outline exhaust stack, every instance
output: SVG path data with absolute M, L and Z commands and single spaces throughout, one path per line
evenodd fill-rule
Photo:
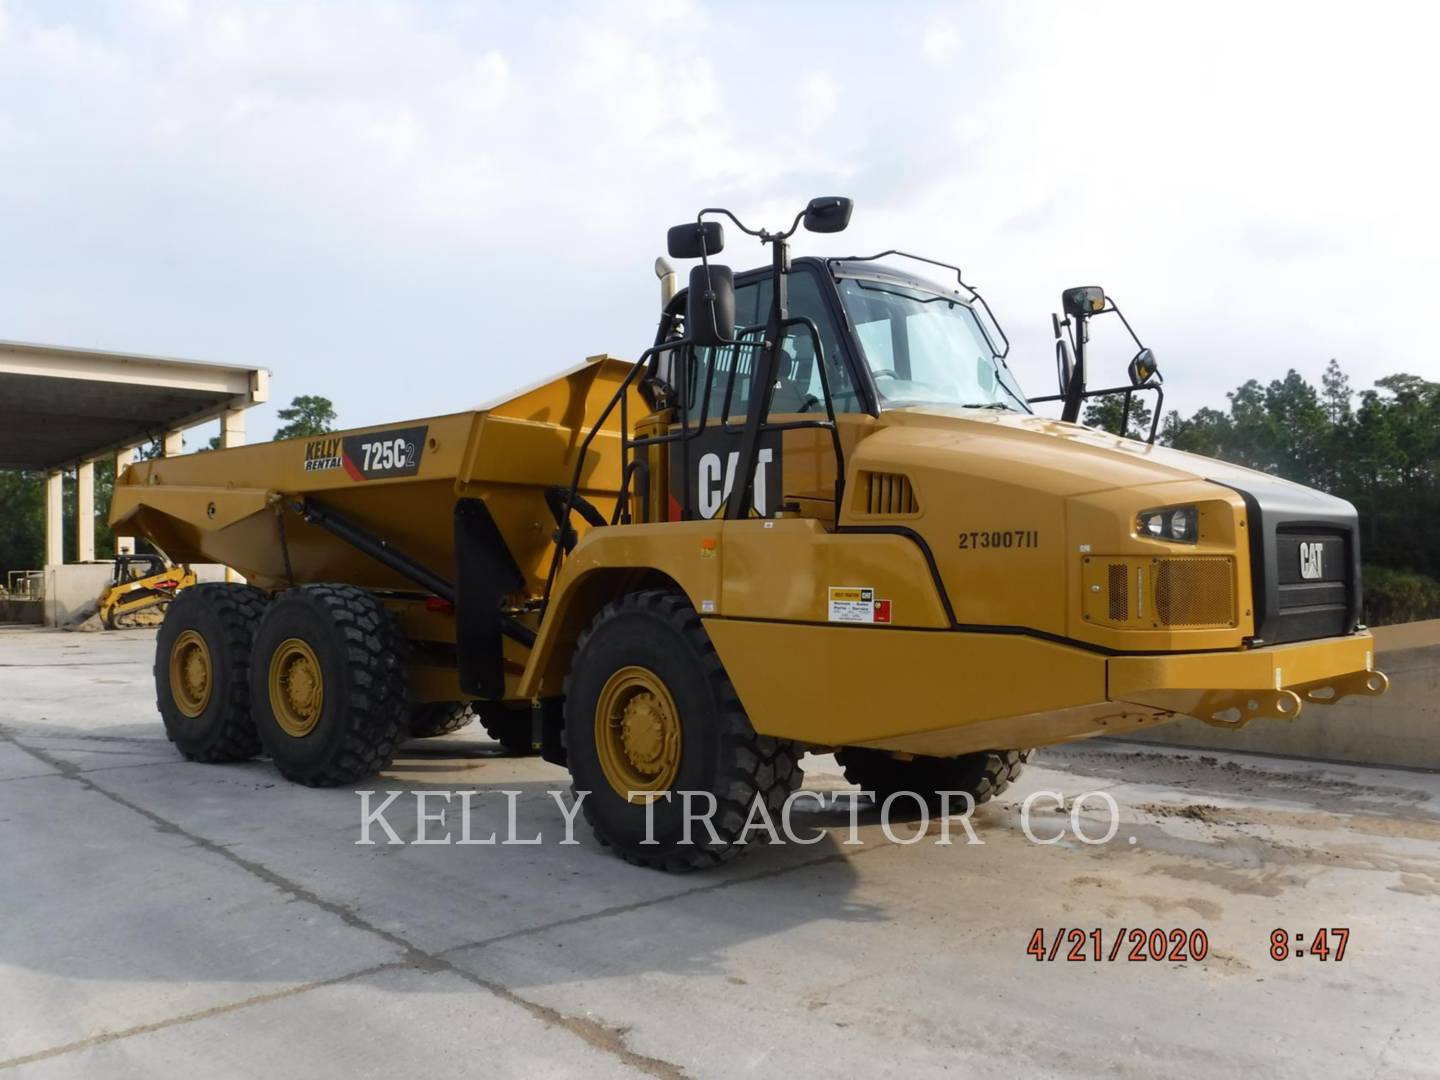
M 661 302 L 662 312 L 679 289 L 679 280 L 677 271 L 663 256 L 655 259 L 654 268 L 655 273 L 660 282 Z

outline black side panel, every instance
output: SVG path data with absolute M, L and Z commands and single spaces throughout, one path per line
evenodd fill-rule
M 455 547 L 457 566 L 456 602 L 458 671 L 462 691 L 496 700 L 504 694 L 501 605 L 504 598 L 522 588 L 523 578 L 489 511 L 482 499 L 458 499 L 454 513 Z

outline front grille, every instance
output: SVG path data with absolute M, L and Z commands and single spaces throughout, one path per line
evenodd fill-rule
M 1233 563 L 1228 557 L 1183 557 L 1156 559 L 1155 564 L 1155 587 L 1154 598 L 1156 619 L 1162 626 L 1185 627 L 1213 626 L 1233 624 L 1235 609 Z
M 1342 533 L 1305 529 L 1287 529 L 1282 526 L 1276 533 L 1273 550 L 1273 564 L 1277 589 L 1277 615 L 1284 641 L 1343 634 L 1347 632 L 1351 606 L 1352 564 L 1348 537 Z
M 1362 607 L 1357 514 L 1350 502 L 1255 473 L 1226 484 L 1244 498 L 1250 542 L 1254 643 L 1273 644 L 1349 634 L 1354 630 Z M 1320 545 L 1318 573 L 1315 564 L 1315 549 L 1304 545 Z

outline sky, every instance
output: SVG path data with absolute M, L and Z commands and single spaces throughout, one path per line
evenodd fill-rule
M 752 225 L 783 226 L 813 194 L 849 194 L 856 204 L 848 233 L 796 236 L 795 254 L 851 255 L 898 247 L 959 264 L 984 293 L 1014 344 L 1010 363 L 1030 395 L 1054 390 L 1050 317 L 1065 286 L 1100 283 L 1121 305 L 1166 375 L 1167 407 L 1222 406 L 1236 384 L 1296 369 L 1313 381 L 1334 356 L 1359 388 L 1398 370 L 1440 380 L 1427 317 L 1440 290 L 1439 6 L 1415 3 L 745 3 L 318 2 L 0 1 L 0 338 L 270 367 L 272 404 L 250 412 L 250 439 L 270 437 L 277 408 L 299 393 L 330 396 L 345 427 L 466 409 L 601 352 L 636 357 L 653 339 L 665 229 L 708 205 L 727 206 Z M 1091 382 L 1122 382 L 1129 348 L 1097 330 Z M 725 258 L 738 269 L 762 263 L 767 253 L 733 234 Z

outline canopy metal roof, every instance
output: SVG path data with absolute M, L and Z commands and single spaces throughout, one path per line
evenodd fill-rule
M 71 466 L 219 417 L 227 411 L 265 402 L 268 395 L 268 369 L 43 345 L 0 341 L 0 468 L 50 470 Z

